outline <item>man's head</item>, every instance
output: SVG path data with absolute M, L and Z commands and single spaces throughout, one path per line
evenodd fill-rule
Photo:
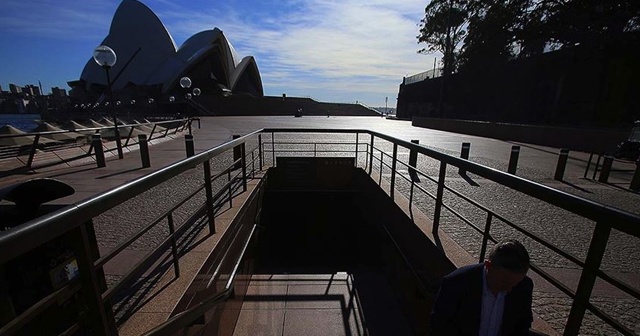
M 487 269 L 487 283 L 491 291 L 495 294 L 502 291 L 508 292 L 520 282 L 524 279 L 529 268 L 530 257 L 527 251 L 523 245 L 517 240 L 506 240 L 495 245 L 489 255 L 488 260 L 484 261 Z

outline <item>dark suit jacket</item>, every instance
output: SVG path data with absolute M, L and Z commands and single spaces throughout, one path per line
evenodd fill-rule
M 483 275 L 484 263 L 462 267 L 444 277 L 430 317 L 431 330 L 433 335 L 478 335 L 481 317 Z M 501 331 L 501 335 L 527 335 L 533 318 L 531 310 L 533 283 L 529 277 L 526 278 L 513 288 L 511 292 L 506 295 Z

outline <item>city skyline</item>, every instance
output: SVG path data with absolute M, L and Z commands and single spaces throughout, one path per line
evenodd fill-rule
M 360 0 L 290 0 L 281 2 L 248 0 L 235 0 L 220 4 L 197 0 L 186 4 L 160 0 L 142 0 L 144 4 L 156 13 L 171 33 L 177 47 L 190 36 L 200 31 L 217 27 L 222 30 L 241 56 L 255 56 L 262 78 L 265 95 L 275 96 L 282 95 L 308 97 L 327 102 L 361 102 L 371 106 L 384 106 L 387 97 L 389 107 L 395 107 L 398 88 L 403 78 L 430 69 L 437 54 L 429 55 L 416 54 L 420 47 L 417 43 L 418 24 L 423 14 L 425 2 L 414 0 L 395 1 L 389 0 L 364 1 Z M 10 83 L 22 86 L 42 82 L 44 94 L 48 94 L 53 86 L 69 89 L 66 82 L 79 79 L 81 71 L 94 50 L 107 35 L 111 20 L 121 0 L 72 0 L 61 6 L 42 0 L 28 2 L 5 0 L 0 19 L 0 41 L 4 47 L 0 51 L 0 84 L 5 90 Z

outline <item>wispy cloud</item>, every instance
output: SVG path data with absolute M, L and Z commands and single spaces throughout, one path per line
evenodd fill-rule
M 379 100 L 396 95 L 402 77 L 426 70 L 433 64 L 433 57 L 416 54 L 420 46 L 416 43 L 417 27 L 425 6 L 425 0 L 230 0 L 225 2 L 202 0 L 179 1 L 161 0 L 140 0 L 157 14 L 179 45 L 196 32 L 217 27 L 222 30 L 241 56 L 253 55 L 258 63 L 266 94 L 288 93 L 312 96 L 327 94 L 333 97 L 374 96 Z M 0 13 L 0 31 L 6 34 L 75 42 L 91 43 L 91 48 L 106 36 L 114 13 L 121 0 L 66 0 L 62 3 L 50 0 L 2 0 L 3 9 Z
M 272 3 L 274 9 L 256 13 L 250 9 L 245 12 L 239 7 L 214 7 L 196 12 L 185 7 L 182 11 L 161 12 L 159 14 L 177 40 L 183 39 L 200 30 L 216 27 L 222 29 L 241 55 L 254 55 L 258 62 L 266 91 L 270 88 L 284 89 L 288 86 L 294 86 L 298 89 L 306 88 L 311 92 L 316 89 L 341 89 L 395 93 L 403 76 L 425 70 L 433 59 L 416 53 L 419 48 L 416 42 L 417 26 L 424 8 L 424 1 L 363 0 L 309 0 Z M 302 77 L 309 81 L 300 81 Z

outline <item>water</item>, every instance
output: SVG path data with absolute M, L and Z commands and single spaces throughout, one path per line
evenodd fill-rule
M 6 125 L 10 125 L 19 129 L 23 131 L 28 132 L 37 127 L 39 125 L 33 120 L 38 120 L 42 117 L 38 114 L 0 114 L 0 127 Z

